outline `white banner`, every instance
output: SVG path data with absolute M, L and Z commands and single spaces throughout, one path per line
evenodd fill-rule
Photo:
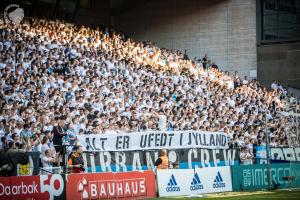
M 300 149 L 299 147 L 295 148 L 276 147 L 275 147 L 274 148 L 270 148 L 269 154 L 271 163 L 275 162 L 279 163 L 280 162 L 299 161 L 300 161 Z M 256 158 L 258 163 L 260 164 L 264 164 L 267 162 L 266 157 L 266 147 L 264 146 L 257 146 L 256 149 Z
M 299 147 L 297 148 L 271 148 L 271 160 L 275 160 L 290 161 L 300 161 L 300 149 Z
M 169 149 L 202 148 L 211 149 L 228 149 L 227 135 L 225 133 L 217 132 L 191 131 L 177 131 L 171 132 L 155 131 L 150 132 L 138 132 L 119 134 L 121 133 L 113 134 L 101 134 L 79 135 L 77 137 L 80 143 L 84 148 L 84 150 L 91 151 L 122 151 L 143 150 L 160 149 L 164 148 Z
M 174 196 L 192 195 L 196 194 L 209 193 L 232 191 L 232 183 L 230 167 L 226 165 L 226 167 L 197 168 L 195 169 L 179 169 L 161 170 L 157 170 L 157 181 L 159 193 L 159 197 Z

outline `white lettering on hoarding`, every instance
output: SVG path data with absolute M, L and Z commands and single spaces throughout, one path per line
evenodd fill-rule
M 134 179 L 112 180 L 108 180 L 102 181 L 104 180 L 94 181 L 87 181 L 87 184 L 83 184 L 81 183 L 82 181 L 77 185 L 87 187 L 89 188 L 87 189 L 81 188 L 77 190 L 81 193 L 81 195 L 83 200 L 83 191 L 89 191 L 89 193 L 85 195 L 88 198 L 95 199 L 110 198 L 115 197 L 117 198 L 127 196 L 132 196 L 130 197 L 139 196 L 143 196 L 147 193 L 146 192 L 145 178 L 136 178 L 138 179 Z
M 33 194 L 38 193 L 38 184 L 34 183 L 36 182 L 34 180 L 33 183 L 29 185 L 28 184 L 24 184 L 23 180 L 20 185 L 12 185 L 14 186 L 8 185 L 2 185 L 4 184 L 0 183 L 0 196 L 5 194 L 6 195 L 16 195 Z
M 53 200 L 54 198 L 54 196 L 60 196 L 62 193 L 64 189 L 64 182 L 62 176 L 59 174 L 54 174 L 50 176 L 47 175 L 41 175 L 40 178 L 41 187 L 40 188 L 41 193 L 48 192 L 50 196 L 50 198 L 48 199 Z M 59 186 L 57 190 L 54 185 L 55 181 L 57 181 L 59 182 Z M 49 178 L 50 177 L 50 185 L 44 183 L 49 179 Z

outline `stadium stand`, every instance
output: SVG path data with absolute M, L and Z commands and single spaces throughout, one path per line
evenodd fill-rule
M 60 21 L 49 21 L 34 19 L 27 19 L 17 26 L 2 23 L 0 33 L 0 75 L 1 79 L 0 88 L 0 126 L 1 148 L 22 149 L 29 151 L 40 151 L 43 158 L 50 149 L 56 158 L 61 143 L 75 145 L 76 136 L 82 134 L 97 134 L 124 133 L 151 130 L 188 130 L 219 131 L 227 133 L 230 147 L 246 147 L 252 155 L 253 145 L 263 145 L 265 141 L 266 124 L 272 147 L 288 147 L 287 125 L 288 121 L 280 116 L 278 112 L 285 111 L 287 106 L 295 111 L 300 110 L 300 104 L 296 101 L 291 101 L 292 97 L 288 97 L 285 89 L 276 82 L 272 83 L 272 90 L 268 91 L 255 80 L 243 80 L 237 75 L 231 75 L 218 69 L 217 65 L 211 62 L 207 56 L 198 60 L 189 60 L 181 51 L 159 48 L 150 42 L 136 42 L 120 33 L 67 25 Z

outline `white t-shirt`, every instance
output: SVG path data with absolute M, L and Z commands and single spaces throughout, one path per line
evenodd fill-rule
M 49 162 L 53 159 L 50 157 L 43 156 L 42 159 L 42 164 L 44 168 L 49 168 L 53 166 L 53 163 L 51 162 Z
M 251 154 L 248 153 L 250 152 L 241 152 L 240 154 L 241 164 L 246 165 L 252 164 L 252 161 Z
M 159 119 L 158 124 L 158 128 L 163 131 L 165 131 L 166 130 L 167 118 L 165 115 L 159 115 L 158 118 Z
M 279 87 L 278 86 L 276 83 L 272 83 L 271 86 L 272 89 L 275 90 Z
M 45 151 L 49 149 L 50 151 L 50 148 L 48 144 L 43 144 L 41 147 L 41 157 L 45 157 Z

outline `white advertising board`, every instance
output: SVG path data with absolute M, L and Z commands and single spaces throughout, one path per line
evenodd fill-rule
M 179 196 L 196 194 L 209 193 L 219 192 L 232 191 L 232 184 L 230 166 L 226 166 L 224 167 L 198 168 L 194 169 L 179 169 L 161 170 L 157 170 L 157 181 L 159 193 L 159 197 L 172 196 Z

